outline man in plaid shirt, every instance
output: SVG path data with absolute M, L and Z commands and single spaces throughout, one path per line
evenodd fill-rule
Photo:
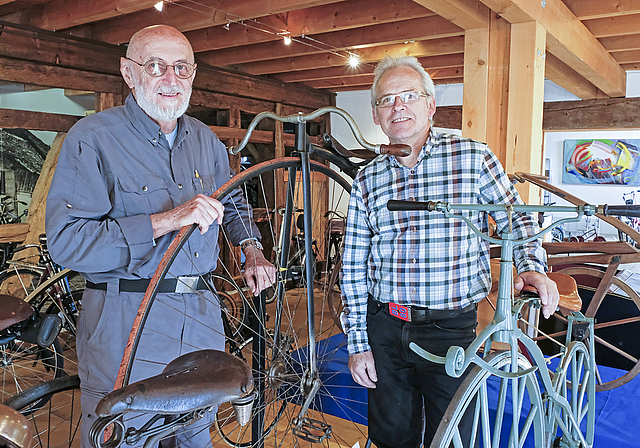
M 489 293 L 491 284 L 488 244 L 475 235 L 463 220 L 446 218 L 440 213 L 416 212 L 391 212 L 386 209 L 387 200 L 444 201 L 454 203 L 523 203 L 496 157 L 484 143 L 433 131 L 430 124 L 436 109 L 433 81 L 414 57 L 387 57 L 378 64 L 371 92 L 374 123 L 379 124 L 392 143 L 411 145 L 412 153 L 407 157 L 381 156 L 364 168 L 355 179 L 350 198 L 342 268 L 342 292 L 346 303 L 342 318 L 348 337 L 349 367 L 355 381 L 368 388 L 369 437 L 377 447 L 428 447 L 447 407 L 463 378 L 449 378 L 442 365 L 424 360 L 407 347 L 413 341 L 433 354 L 444 356 L 451 345 L 466 347 L 474 340 L 477 319 L 476 304 Z M 518 274 L 514 282 L 516 290 L 530 284 L 539 290 L 544 317 L 549 317 L 556 308 L 559 299 L 556 285 L 545 276 L 545 253 L 539 240 L 513 249 Z M 530 215 L 514 216 L 514 239 L 536 232 L 537 225 Z M 488 229 L 487 217 L 484 212 L 463 212 L 478 228 Z M 507 214 L 492 213 L 499 232 L 508 225 Z

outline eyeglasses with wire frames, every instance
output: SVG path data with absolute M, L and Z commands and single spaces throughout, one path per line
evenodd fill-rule
M 164 75 L 169 67 L 173 68 L 176 77 L 183 79 L 187 79 L 194 75 L 197 64 L 191 64 L 187 62 L 182 62 L 171 65 L 161 60 L 150 60 L 143 64 L 126 57 L 124 58 L 144 68 L 147 74 L 153 77 L 160 77 Z
M 391 94 L 378 98 L 375 102 L 375 106 L 382 108 L 387 108 L 393 106 L 395 102 L 396 97 L 399 97 L 402 103 L 407 104 L 412 103 L 418 101 L 422 97 L 426 98 L 429 96 L 424 93 L 419 91 L 412 90 L 395 94 Z

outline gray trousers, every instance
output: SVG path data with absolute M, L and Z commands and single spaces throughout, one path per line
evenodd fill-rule
M 96 418 L 95 409 L 100 398 L 113 389 L 126 344 L 143 295 L 142 293 L 115 293 L 87 288 L 84 294 L 77 327 L 77 337 L 78 367 L 81 384 L 82 432 L 82 448 L 90 448 L 89 431 Z M 224 350 L 224 335 L 218 299 L 209 291 L 190 294 L 161 294 L 157 296 L 145 325 L 136 356 L 146 361 L 135 361 L 131 376 L 131 382 L 159 374 L 167 363 L 185 353 L 204 348 Z M 188 439 L 192 448 L 203 448 L 211 445 L 208 425 L 202 425 L 206 418 L 195 423 L 193 428 L 187 427 L 173 439 Z M 162 441 L 163 448 L 182 441 L 182 440 Z M 125 413 L 125 420 L 130 416 Z

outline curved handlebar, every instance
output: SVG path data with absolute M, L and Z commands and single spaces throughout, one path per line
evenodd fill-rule
M 308 114 L 299 113 L 286 116 L 281 116 L 271 112 L 262 112 L 256 115 L 250 124 L 244 137 L 238 145 L 229 148 L 229 153 L 234 155 L 238 153 L 245 147 L 249 140 L 251 134 L 259 122 L 265 118 L 271 118 L 277 121 L 292 123 L 301 123 L 313 120 L 327 113 L 333 112 L 343 117 L 349 126 L 359 144 L 365 148 L 379 154 L 388 154 L 403 157 L 407 156 L 411 154 L 411 147 L 408 145 L 397 144 L 391 145 L 381 144 L 375 145 L 368 142 L 364 139 L 352 117 L 345 111 L 339 108 L 331 106 L 327 106 L 316 110 Z

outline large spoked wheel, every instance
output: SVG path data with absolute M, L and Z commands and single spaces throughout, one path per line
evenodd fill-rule
M 604 365 L 629 371 L 621 375 L 605 377 L 597 371 L 596 382 L 596 391 L 610 390 L 623 385 L 632 380 L 640 371 L 640 344 L 635 336 L 640 330 L 640 295 L 625 282 L 614 276 L 611 283 L 625 294 L 608 292 L 599 307 L 593 312 L 585 312 L 586 317 L 595 318 L 594 335 L 596 347 L 596 358 L 598 365 Z M 604 271 L 593 266 L 575 266 L 558 270 L 558 272 L 570 275 L 575 278 L 578 283 L 581 296 L 584 302 L 593 295 L 597 286 L 604 275 Z M 583 310 L 587 309 L 588 303 L 584 303 Z
M 496 377 L 480 367 L 476 366 L 460 386 L 444 415 L 430 448 L 520 446 L 529 437 L 533 438 L 536 447 L 543 446 L 544 410 L 538 382 L 534 371 L 516 380 Z M 515 371 L 510 352 L 498 352 L 486 360 L 489 364 L 507 372 Z M 520 354 L 517 360 L 517 370 L 522 371 L 532 367 L 527 359 Z M 518 404 L 514 406 L 514 396 Z
M 74 375 L 52 380 L 30 388 L 4 402 L 4 404 L 20 412 L 27 417 L 34 436 L 31 448 L 65 448 L 78 447 L 80 443 L 80 427 L 81 415 L 79 383 L 78 375 Z
M 564 356 L 553 379 L 553 389 L 568 400 L 568 407 L 563 407 L 556 403 L 549 403 L 550 408 L 547 413 L 549 421 L 546 427 L 551 428 L 550 434 L 552 439 L 559 438 L 554 446 L 563 446 L 589 448 L 593 446 L 595 419 L 595 366 L 587 348 L 583 343 L 574 341 L 568 345 Z M 560 445 L 556 443 L 562 441 Z
M 223 269 L 226 277 L 234 279 L 238 287 L 237 296 L 243 295 L 243 315 L 227 327 L 225 337 L 227 350 L 245 360 L 253 368 L 256 387 L 260 394 L 254 407 L 250 423 L 243 427 L 238 424 L 231 408 L 222 404 L 218 410 L 211 435 L 214 444 L 220 442 L 239 447 L 252 446 L 261 443 L 277 446 L 313 445 L 334 446 L 352 446 L 358 439 L 363 446 L 366 440 L 366 392 L 359 390 L 352 381 L 347 365 L 346 339 L 331 317 L 324 292 L 330 276 L 317 270 L 311 282 L 304 281 L 291 289 L 284 288 L 285 278 L 279 278 L 276 284 L 276 299 L 270 304 L 263 298 L 252 297 L 241 276 L 243 259 L 232 256 L 238 251 L 226 246 L 230 238 L 225 232 L 220 234 L 222 257 L 218 267 Z M 213 197 L 224 202 L 239 191 L 250 202 L 265 248 L 265 256 L 269 258 L 279 240 L 282 217 L 274 211 L 283 206 L 288 194 L 298 210 L 302 207 L 302 184 L 298 181 L 301 162 L 296 158 L 283 158 L 262 163 L 242 172 L 214 193 Z M 312 161 L 312 210 L 303 210 L 313 220 L 313 236 L 320 254 L 326 250 L 325 213 L 342 199 L 348 200 L 350 184 L 328 167 Z M 176 257 L 193 257 L 183 250 L 193 229 L 183 229 L 173 242 L 154 277 L 143 301 L 144 316 L 163 306 L 164 295 L 155 295 L 152 290 L 159 279 L 176 277 L 172 272 L 172 264 Z M 163 335 L 146 328 L 142 318 L 134 333 L 141 346 L 146 338 L 153 337 L 159 344 Z M 309 349 L 314 349 L 317 356 L 317 372 L 315 378 L 309 374 Z M 123 364 L 123 370 L 135 369 L 137 360 L 135 344 L 131 354 Z M 314 313 L 307 313 L 307 293 L 311 287 L 314 292 Z M 301 420 L 296 417 L 304 405 L 310 407 Z M 315 327 L 314 337 L 310 341 L 308 329 L 310 321 Z M 292 221 L 290 240 L 295 238 L 296 226 Z M 319 254 L 316 267 L 325 262 Z

